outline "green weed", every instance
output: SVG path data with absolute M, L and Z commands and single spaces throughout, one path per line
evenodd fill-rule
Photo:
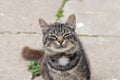
M 68 0 L 63 0 L 62 3 L 62 4 L 58 10 L 55 16 L 57 17 L 56 21 L 60 21 L 63 16 L 64 18 L 64 13 L 63 15 L 64 11 L 64 7 L 67 1 L 70 1 Z
M 38 61 L 31 61 L 29 65 L 28 64 L 28 69 L 32 74 L 32 78 L 30 79 L 33 79 L 38 76 L 40 75 L 40 65 Z

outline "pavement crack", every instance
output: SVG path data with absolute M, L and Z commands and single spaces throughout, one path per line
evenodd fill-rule
M 89 34 L 80 34 L 77 36 L 86 37 L 114 37 L 118 38 L 116 37 L 120 38 L 120 35 L 99 35 L 95 34 L 97 35 Z
M 93 34 L 95 35 L 91 34 L 78 34 L 78 36 L 83 37 L 113 37 L 120 38 L 120 35 L 101 35 Z M 24 34 L 41 34 L 37 32 L 11 32 L 5 31 L 7 32 L 0 32 L 0 35 L 4 35 L 9 34 L 11 35 L 14 34 L 12 35 L 17 34 L 15 35 Z
M 38 34 L 40 33 L 34 32 L 0 32 L 0 34 Z

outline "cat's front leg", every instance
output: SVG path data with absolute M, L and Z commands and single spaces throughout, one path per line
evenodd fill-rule
M 53 78 L 49 73 L 49 72 L 46 62 L 43 62 L 42 60 L 41 65 L 41 74 L 44 80 L 55 80 Z

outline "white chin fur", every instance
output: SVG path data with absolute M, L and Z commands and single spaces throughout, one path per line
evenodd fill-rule
M 70 49 L 68 48 L 63 48 L 59 49 L 52 49 L 53 51 L 58 52 L 64 52 Z
M 61 57 L 59 60 L 59 65 L 65 66 L 69 63 L 69 59 L 65 57 Z

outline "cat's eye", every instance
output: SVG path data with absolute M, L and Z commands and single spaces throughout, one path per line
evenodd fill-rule
M 49 41 L 53 41 L 56 40 L 56 36 L 51 35 L 48 39 Z
M 65 38 L 69 39 L 73 39 L 73 37 L 74 36 L 70 35 Z
M 54 35 L 49 36 L 56 39 L 56 36 Z
M 54 41 L 56 39 L 52 38 L 48 38 L 48 41 Z
M 69 39 L 73 39 L 73 36 L 70 34 L 66 34 L 64 37 L 64 38 Z

